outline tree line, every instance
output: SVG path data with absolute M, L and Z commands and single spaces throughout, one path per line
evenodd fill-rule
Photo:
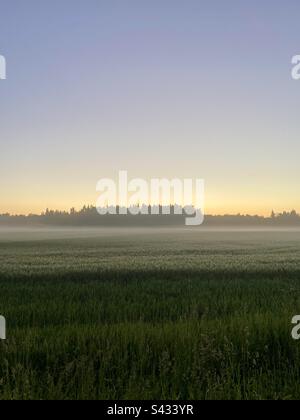
M 171 205 L 171 210 L 169 215 L 163 214 L 163 207 L 159 206 L 159 215 L 152 215 L 149 206 L 149 215 L 145 215 L 141 214 L 134 216 L 130 214 L 126 215 L 120 215 L 120 208 L 116 207 L 116 215 L 107 214 L 100 216 L 95 206 L 85 206 L 77 211 L 74 207 L 69 211 L 47 210 L 40 214 L 18 215 L 0 214 L 0 225 L 5 226 L 32 226 L 36 225 L 57 226 L 107 226 L 111 227 L 142 226 L 176 226 L 184 225 L 186 215 L 183 210 L 183 215 L 176 214 L 175 207 Z M 206 215 L 204 221 L 204 226 L 300 226 L 300 215 L 294 210 L 290 212 L 276 213 L 273 210 L 269 217 L 237 214 L 233 215 Z

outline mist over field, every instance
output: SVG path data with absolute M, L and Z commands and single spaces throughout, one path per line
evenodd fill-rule
M 166 227 L 64 227 L 53 227 L 39 226 L 35 227 L 5 226 L 0 226 L 0 241 L 26 241 L 60 239 L 73 239 L 96 238 L 100 239 L 111 238 L 122 238 L 127 237 L 128 239 L 141 237 L 146 238 L 151 238 L 155 237 L 160 240 L 167 239 L 171 237 L 180 241 L 191 240 L 208 241 L 212 241 L 221 239 L 225 241 L 226 239 L 234 241 L 243 240 L 256 240 L 265 242 L 269 240 L 284 241 L 300 239 L 300 228 L 295 227 L 257 226 L 256 227 L 250 226 L 214 226 L 210 227 L 204 226 L 194 228 L 184 226 Z

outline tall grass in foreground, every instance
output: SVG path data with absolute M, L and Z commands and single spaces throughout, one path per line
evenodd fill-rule
M 265 241 L 254 237 L 243 241 L 239 236 L 234 241 L 216 236 L 202 241 L 195 237 L 186 236 L 179 242 L 178 238 L 139 237 L 128 240 L 117 238 L 110 241 L 99 239 L 59 241 L 0 243 L 0 313 L 6 316 L 8 324 L 8 340 L 0 343 L 0 399 L 300 399 L 300 344 L 291 339 L 291 319 L 300 309 L 300 241 L 294 237 L 277 242 L 272 237 Z

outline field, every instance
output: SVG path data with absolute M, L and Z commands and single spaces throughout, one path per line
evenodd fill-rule
M 291 339 L 291 318 L 300 312 L 300 232 L 258 232 L 185 230 L 145 231 L 137 229 L 133 231 L 100 230 L 96 231 L 14 231 L 2 230 L 0 242 L 0 314 L 6 316 L 8 340 L 0 343 L 0 399 L 300 399 L 300 343 Z

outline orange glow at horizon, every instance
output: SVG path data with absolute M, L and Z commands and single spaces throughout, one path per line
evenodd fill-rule
M 95 202 L 89 201 L 86 202 L 79 200 L 61 203 L 52 202 L 47 205 L 46 204 L 42 207 L 37 203 L 34 205 L 15 204 L 15 207 L 5 206 L 0 207 L 0 214 L 23 215 L 35 214 L 39 215 L 47 210 L 45 209 L 69 212 L 71 208 L 75 208 L 77 212 L 85 206 L 96 206 Z M 266 217 L 270 216 L 270 215 L 273 210 L 277 213 L 294 210 L 295 206 L 285 207 L 267 206 L 255 207 L 255 205 L 247 207 L 245 206 L 231 206 L 230 204 L 226 205 L 212 205 L 209 202 L 205 207 L 205 214 L 208 215 L 238 215 L 237 214 L 254 216 L 256 215 Z

